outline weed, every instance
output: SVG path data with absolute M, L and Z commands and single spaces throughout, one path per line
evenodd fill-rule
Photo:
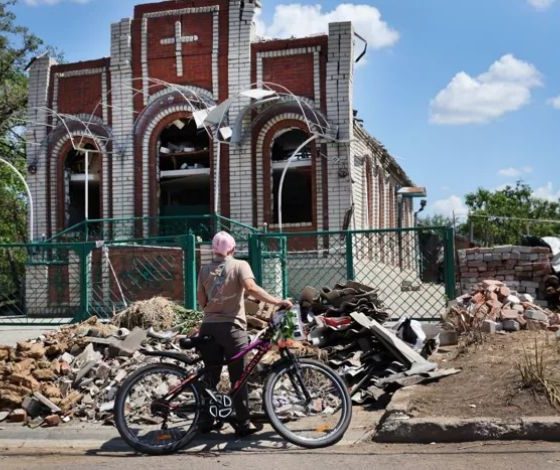
M 530 352 L 523 344 L 523 358 L 517 365 L 523 387 L 530 389 L 535 394 L 544 394 L 552 407 L 560 410 L 560 383 L 552 379 L 551 372 L 549 368 L 547 353 L 551 353 L 556 356 L 558 353 L 557 347 L 552 347 L 548 344 L 542 345 L 535 339 L 534 349 Z M 557 357 L 555 357 L 553 362 L 556 362 Z

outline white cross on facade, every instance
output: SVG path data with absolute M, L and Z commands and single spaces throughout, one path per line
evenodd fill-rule
M 182 36 L 182 24 L 180 20 L 175 23 L 175 35 L 174 37 L 162 39 L 160 42 L 163 45 L 171 45 L 175 44 L 177 74 L 179 77 L 183 76 L 183 63 L 182 48 L 182 44 L 189 43 L 193 43 L 198 41 L 198 35 L 186 36 Z

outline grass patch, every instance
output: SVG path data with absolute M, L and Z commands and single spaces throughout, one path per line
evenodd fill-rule
M 540 342 L 535 339 L 534 344 L 532 348 L 528 348 L 523 345 L 523 355 L 521 361 L 517 362 L 517 367 L 521 380 L 522 386 L 530 390 L 536 395 L 544 395 L 548 401 L 555 409 L 560 410 L 560 380 L 555 376 L 556 366 L 560 357 L 560 345 L 556 339 L 552 345 L 548 340 L 545 342 Z

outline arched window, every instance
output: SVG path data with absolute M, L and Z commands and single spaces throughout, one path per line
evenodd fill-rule
M 92 220 L 101 218 L 101 192 L 100 188 L 102 175 L 101 172 L 101 156 L 92 144 L 85 144 L 83 150 L 70 150 L 66 156 L 64 162 L 64 205 L 65 213 L 64 215 L 65 227 L 71 227 L 87 219 Z M 85 150 L 92 150 L 88 154 L 86 169 L 86 154 Z
M 190 118 L 176 119 L 162 131 L 159 137 L 158 147 L 159 155 L 159 215 L 164 216 L 199 214 L 205 214 L 210 213 L 211 190 L 209 138 L 204 129 L 197 129 L 194 119 Z
M 386 217 L 385 208 L 386 204 L 385 183 L 383 171 L 384 170 L 380 169 L 378 175 L 378 212 L 379 228 L 386 228 Z
M 302 148 L 289 165 L 284 182 L 282 200 L 282 217 L 283 223 L 313 223 L 312 174 L 312 154 L 309 145 Z M 299 129 L 290 129 L 283 133 L 274 140 L 271 157 L 272 163 L 272 175 L 273 183 L 272 190 L 273 212 L 273 223 L 278 222 L 278 197 L 281 177 L 289 159 L 293 154 L 310 135 Z

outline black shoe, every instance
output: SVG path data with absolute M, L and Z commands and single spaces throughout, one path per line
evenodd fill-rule
M 207 434 L 214 430 L 215 428 L 214 424 L 212 420 L 200 420 L 198 424 L 198 432 L 202 434 Z
M 237 425 L 235 431 L 235 435 L 238 437 L 243 437 L 251 435 L 262 430 L 263 429 L 263 425 L 261 423 L 255 424 L 251 422 L 241 425 Z

